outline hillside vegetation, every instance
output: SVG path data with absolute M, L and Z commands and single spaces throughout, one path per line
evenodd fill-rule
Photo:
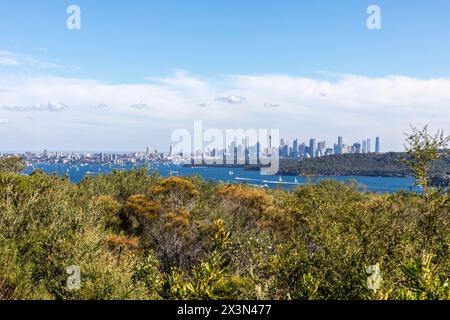
M 280 174 L 295 175 L 326 175 L 349 176 L 353 175 L 366 176 L 400 177 L 413 176 L 413 171 L 402 161 L 407 157 L 406 153 L 401 153 L 389 152 L 391 153 L 377 154 L 373 153 L 369 154 L 352 154 L 334 155 L 322 157 L 299 160 L 282 159 L 280 162 Z M 432 164 L 430 174 L 435 177 L 442 177 L 450 174 L 450 156 L 446 156 Z
M 29 176 L 19 175 L 20 166 L 4 166 L 0 173 L 0 299 L 449 299 L 450 257 L 450 192 L 427 186 L 428 162 L 437 158 L 433 150 L 444 142 L 423 147 L 420 138 L 408 150 L 412 159 L 409 164 L 424 190 L 422 194 L 409 193 L 377 194 L 358 192 L 356 184 L 328 181 L 300 186 L 291 191 L 259 189 L 244 185 L 207 182 L 196 176 L 188 178 L 164 178 L 155 173 L 149 175 L 146 170 L 117 171 L 107 175 L 85 178 L 80 184 L 73 184 L 65 178 L 47 175 L 37 171 Z M 69 266 L 79 266 L 82 286 L 75 289 L 69 285 Z

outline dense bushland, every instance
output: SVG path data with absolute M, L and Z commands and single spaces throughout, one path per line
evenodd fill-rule
M 428 187 L 426 179 L 420 181 L 425 185 L 423 194 L 400 192 L 392 194 L 360 193 L 354 182 L 342 183 L 327 181 L 302 185 L 291 191 L 260 189 L 244 185 L 207 182 L 196 176 L 187 178 L 172 177 L 164 178 L 155 173 L 149 174 L 143 169 L 85 178 L 80 184 L 73 184 L 66 179 L 37 172 L 29 176 L 21 176 L 9 162 L 8 170 L 0 170 L 0 299 L 449 299 L 450 257 L 450 191 Z M 430 161 L 436 156 L 411 140 L 410 154 L 422 155 L 419 162 L 410 164 L 419 177 L 427 169 L 427 155 Z M 66 268 L 72 265 L 80 266 L 81 286 L 78 290 L 68 289 Z M 381 276 L 376 278 L 377 267 Z

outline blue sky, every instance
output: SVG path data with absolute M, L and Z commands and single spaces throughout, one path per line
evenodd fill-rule
M 450 2 L 446 0 L 373 1 L 357 0 L 335 1 L 233 1 L 147 1 L 57 1 L 51 0 L 31 1 L 0 2 L 0 50 L 6 62 L 16 59 L 17 63 L 0 63 L 0 104 L 7 108 L 0 109 L 0 132 L 11 138 L 0 149 L 55 148 L 73 149 L 77 148 L 142 149 L 148 144 L 163 148 L 170 143 L 170 132 L 179 127 L 191 128 L 193 112 L 198 118 L 223 129 L 231 125 L 267 127 L 276 126 L 283 130 L 281 134 L 291 138 L 298 136 L 304 141 L 313 136 L 333 142 L 336 135 L 345 134 L 350 143 L 376 135 L 382 136 L 386 147 L 393 150 L 401 148 L 402 132 L 407 131 L 409 123 L 417 124 L 428 123 L 439 128 L 450 129 L 445 107 L 449 97 L 445 93 L 450 72 Z M 371 31 L 366 28 L 367 6 L 375 4 L 381 8 L 382 30 Z M 67 16 L 66 9 L 71 3 L 81 7 L 81 30 L 69 30 L 65 27 Z M 246 103 L 231 106 L 214 103 L 218 97 L 246 96 Z M 121 89 L 134 94 L 119 107 L 110 93 Z M 30 105 L 50 105 L 65 105 L 55 115 Z M 366 86 L 360 91 L 366 96 L 344 95 L 362 83 Z M 304 92 L 315 92 L 330 98 L 329 105 Z M 266 103 L 282 105 L 274 111 L 259 111 Z M 108 113 L 90 108 L 101 104 L 108 105 Z M 399 111 L 389 123 L 383 124 L 396 106 Z M 161 109 L 169 110 L 187 117 L 163 115 Z M 131 112 L 129 106 L 137 104 L 148 106 Z M 146 138 L 130 143 L 130 137 L 138 135 Z M 333 96 L 325 94 L 323 90 L 340 91 Z M 82 130 L 87 136 L 80 137 L 73 134 Z M 303 92 L 295 102 L 295 90 Z M 388 95 L 385 101 L 379 97 L 386 91 Z M 2 95 L 2 89 L 16 94 Z M 198 112 L 198 104 L 207 107 Z M 150 125 L 138 122 L 145 118 Z M 427 102 L 435 104 L 430 111 Z
M 22 1 L 18 1 L 0 3 L 0 37 L 2 46 L 16 48 L 18 52 L 40 56 L 48 60 L 81 67 L 80 75 L 117 82 L 140 81 L 148 75 L 165 75 L 174 68 L 189 70 L 197 74 L 208 75 L 244 73 L 251 74 L 284 73 L 317 76 L 315 72 L 323 70 L 346 73 L 380 76 L 394 74 L 425 77 L 436 76 L 447 76 L 450 72 L 448 57 L 450 53 L 450 4 L 447 0 L 369 1 L 360 0 L 332 1 L 260 1 L 256 0 L 236 1 L 173 1 L 114 1 Z M 382 10 L 382 31 L 370 32 L 365 28 L 367 7 L 375 2 Z M 78 4 L 82 11 L 82 29 L 76 32 L 65 29 L 66 14 L 65 10 L 69 4 Z

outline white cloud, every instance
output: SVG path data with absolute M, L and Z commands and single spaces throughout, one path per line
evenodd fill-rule
M 4 50 L 0 50 L 0 66 L 15 67 L 31 67 L 43 69 L 54 69 L 63 68 L 63 66 L 58 64 L 44 61 L 30 56 L 19 54 L 9 51 Z
M 10 106 L 4 106 L 3 108 L 6 110 L 16 112 L 37 111 L 44 111 L 57 112 L 62 110 L 68 107 L 68 106 L 62 103 L 54 101 L 55 100 L 51 100 L 46 104 L 40 104 L 29 106 L 18 105 Z
M 17 58 L 17 57 L 6 51 L 0 51 L 0 66 L 19 66 L 20 64 Z
M 241 104 L 246 103 L 246 98 L 242 96 L 230 95 L 229 95 L 225 97 L 219 97 L 215 100 L 218 101 L 219 101 L 231 104 Z
M 7 119 L 0 119 L 0 125 L 4 124 L 8 124 L 9 122 L 9 120 Z
M 140 109 L 145 109 L 149 107 L 148 105 L 142 102 L 138 102 L 140 103 L 135 103 L 131 105 L 131 108 Z
M 279 104 L 267 103 L 268 102 L 264 103 L 264 107 L 269 108 L 279 108 L 280 106 Z
M 343 135 L 349 144 L 361 139 L 380 135 L 386 149 L 402 149 L 403 132 L 409 131 L 410 123 L 418 126 L 428 123 L 433 128 L 439 128 L 450 131 L 450 78 L 423 79 L 401 76 L 394 76 L 374 78 L 354 75 L 346 75 L 331 81 L 322 81 L 311 78 L 282 75 L 236 75 L 213 79 L 205 79 L 177 71 L 172 77 L 154 78 L 149 82 L 134 84 L 110 84 L 87 79 L 52 77 L 22 77 L 0 76 L 0 101 L 7 106 L 2 111 L 65 111 L 61 112 L 33 113 L 37 125 L 30 129 L 19 112 L 8 114 L 9 120 L 15 124 L 16 132 L 11 132 L 11 142 L 20 135 L 38 143 L 60 139 L 60 144 L 70 147 L 76 143 L 92 143 L 98 148 L 108 148 L 108 143 L 117 144 L 117 148 L 126 147 L 131 136 L 137 145 L 169 145 L 170 131 L 180 127 L 191 129 L 194 120 L 203 120 L 206 126 L 221 128 L 280 128 L 283 137 L 299 137 L 302 141 L 314 137 L 333 143 L 337 135 Z M 227 104 L 240 104 L 240 108 L 230 108 Z M 40 101 L 50 101 L 43 105 L 34 105 Z M 218 98 L 219 103 L 210 103 Z M 64 101 L 67 105 L 55 101 Z

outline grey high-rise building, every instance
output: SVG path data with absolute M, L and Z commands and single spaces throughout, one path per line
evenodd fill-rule
M 366 140 L 362 140 L 362 153 L 367 153 L 367 142 Z
M 377 153 L 381 153 L 381 148 L 380 137 L 376 137 L 375 148 L 375 152 Z
M 321 149 L 319 150 L 324 151 L 326 148 L 326 141 L 321 141 L 316 145 L 318 145 L 318 149 Z
M 293 158 L 297 158 L 298 156 L 298 139 L 295 139 L 293 142 L 292 150 L 291 153 L 291 157 Z
M 256 159 L 258 165 L 260 162 L 260 142 L 258 141 L 256 145 Z
M 306 151 L 307 147 L 306 147 L 305 143 L 301 143 L 299 147 L 299 153 L 301 157 L 306 157 Z
M 312 139 L 311 137 L 309 145 L 310 157 L 312 157 L 312 158 L 316 156 L 316 141 L 313 137 Z
M 371 153 L 371 140 L 369 137 L 366 141 L 367 147 L 367 153 Z
M 353 144 L 353 148 L 354 152 L 360 154 L 358 153 L 362 153 L 361 146 L 362 145 L 358 142 Z M 365 142 L 363 139 L 363 149 L 364 147 L 364 142 Z
M 341 136 L 339 136 L 338 139 L 337 152 L 338 150 L 337 154 L 342 154 L 343 152 L 343 137 Z

